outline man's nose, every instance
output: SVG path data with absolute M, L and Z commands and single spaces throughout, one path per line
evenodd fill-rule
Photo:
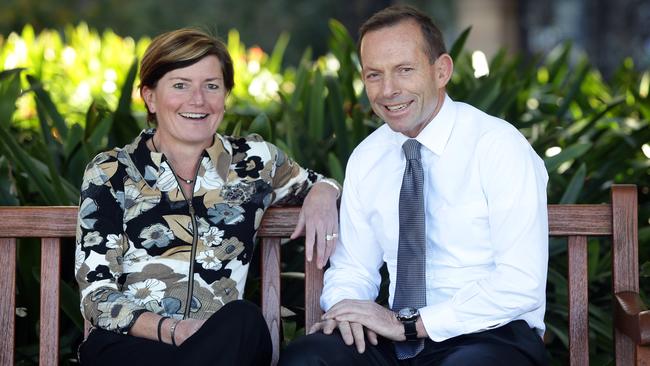
M 393 76 L 386 75 L 388 76 L 385 76 L 382 85 L 382 96 L 385 98 L 391 98 L 399 94 L 400 92 L 399 84 L 398 83 Z

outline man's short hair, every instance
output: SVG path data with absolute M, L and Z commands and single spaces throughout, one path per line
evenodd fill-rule
M 425 43 L 425 52 L 429 58 L 431 64 L 441 55 L 447 52 L 441 32 L 438 27 L 434 24 L 431 18 L 417 9 L 407 5 L 394 5 L 383 9 L 371 16 L 367 21 L 363 23 L 359 30 L 358 51 L 359 57 L 361 58 L 360 50 L 362 39 L 366 33 L 395 25 L 403 21 L 411 20 L 416 22 L 420 27 Z

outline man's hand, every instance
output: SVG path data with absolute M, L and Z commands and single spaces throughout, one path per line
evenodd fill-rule
M 366 300 L 342 300 L 336 304 L 325 313 L 322 318 L 326 322 L 330 320 L 335 320 L 339 322 L 348 322 L 352 324 L 357 323 L 376 334 L 384 337 L 391 340 L 398 341 L 405 341 L 404 325 L 397 319 L 394 312 L 372 301 Z
M 360 323 L 353 323 L 346 321 L 338 321 L 330 319 L 331 320 L 325 320 L 314 324 L 307 333 L 310 334 L 321 331 L 325 334 L 332 334 L 334 329 L 338 328 L 344 342 L 347 346 L 355 345 L 359 353 L 363 353 L 366 346 L 364 336 L 364 331 L 365 329 L 365 334 L 371 344 L 378 345 L 377 334 L 368 328 L 364 328 Z
M 298 222 L 294 231 L 291 236 L 291 239 L 295 239 L 305 231 L 305 247 L 307 260 L 311 261 L 313 259 L 314 245 L 316 245 L 317 259 L 317 268 L 323 268 L 334 249 L 338 238 L 338 211 L 336 202 L 338 195 L 338 191 L 333 187 L 325 183 L 316 183 L 311 188 L 303 203 Z

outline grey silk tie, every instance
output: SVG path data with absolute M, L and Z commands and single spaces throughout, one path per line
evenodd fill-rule
M 419 309 L 426 305 L 425 280 L 425 258 L 426 254 L 425 237 L 425 222 L 423 188 L 423 170 L 420 158 L 420 143 L 414 139 L 409 139 L 402 146 L 406 159 L 406 164 L 400 193 L 399 206 L 399 239 L 396 282 L 393 310 L 398 311 L 403 308 L 408 307 Z M 396 355 L 400 360 L 414 357 L 424 348 L 424 339 L 416 341 L 395 342 Z

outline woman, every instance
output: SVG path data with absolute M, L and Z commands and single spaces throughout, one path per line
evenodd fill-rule
M 232 60 L 222 42 L 200 31 L 183 29 L 160 35 L 152 41 L 141 62 L 140 91 L 146 105 L 149 119 L 157 128 L 144 131 L 130 144 L 98 155 L 87 167 L 82 185 L 77 234 L 76 278 L 80 286 L 82 314 L 95 328 L 79 349 L 80 361 L 85 364 L 153 364 L 224 365 L 269 364 L 271 352 L 270 335 L 258 308 L 241 299 L 254 245 L 254 238 L 264 212 L 272 204 L 303 202 L 301 218 L 293 236 L 306 229 L 309 256 L 314 241 L 318 248 L 318 265 L 322 266 L 333 248 L 338 227 L 336 203 L 341 188 L 338 184 L 296 164 L 281 151 L 256 135 L 240 138 L 215 134 L 225 112 L 225 100 L 234 83 Z

